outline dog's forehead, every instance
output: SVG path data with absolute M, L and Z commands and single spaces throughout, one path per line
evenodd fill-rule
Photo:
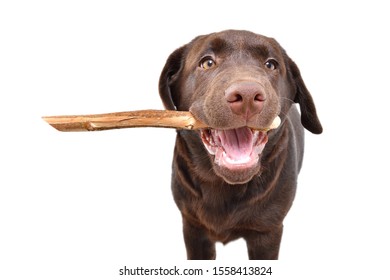
M 225 41 L 230 43 L 231 44 L 236 47 L 244 47 L 252 45 L 257 45 L 262 44 L 266 45 L 271 43 L 272 39 L 265 36 L 248 31 L 232 30 L 226 30 L 228 31 L 224 31 L 216 33 L 210 34 L 210 37 L 218 38 Z
M 196 38 L 192 41 L 192 49 L 197 52 L 210 49 L 214 51 L 219 51 L 224 49 L 233 50 L 245 50 L 262 49 L 269 51 L 274 51 L 278 52 L 280 48 L 278 43 L 274 39 L 247 31 L 228 30 L 226 31 L 200 36 Z
M 282 57 L 281 47 L 279 45 L 274 39 L 248 31 L 228 30 L 226 31 L 199 36 L 188 44 L 187 55 L 187 61 L 190 64 L 196 64 L 203 55 L 207 55 L 211 53 L 218 54 L 231 54 L 235 52 L 245 52 L 265 56 L 271 56 Z

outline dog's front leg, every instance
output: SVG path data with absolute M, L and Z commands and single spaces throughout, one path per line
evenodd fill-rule
M 278 259 L 279 250 L 283 231 L 283 225 L 277 228 L 266 232 L 256 232 L 254 231 L 243 238 L 246 240 L 247 246 L 249 259 L 254 260 L 274 260 Z
M 183 216 L 183 230 L 184 238 L 187 254 L 187 259 L 192 260 L 212 260 L 216 258 L 215 243 L 211 241 L 206 231 L 206 229 L 200 226 L 196 226 L 191 223 Z

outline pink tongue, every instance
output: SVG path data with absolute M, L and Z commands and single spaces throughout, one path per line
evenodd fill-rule
M 228 157 L 234 160 L 238 160 L 243 159 L 249 157 L 253 149 L 253 135 L 251 130 L 247 127 L 240 128 L 227 130 L 221 130 L 219 134 L 221 143 Z

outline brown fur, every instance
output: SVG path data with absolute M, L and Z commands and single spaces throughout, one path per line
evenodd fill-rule
M 246 240 L 250 259 L 277 259 L 283 228 L 283 220 L 289 210 L 295 195 L 298 174 L 302 164 L 304 140 L 304 127 L 310 131 L 319 134 L 322 130 L 311 95 L 306 88 L 297 66 L 275 40 L 246 31 L 229 30 L 198 37 L 188 44 L 178 49 L 170 55 L 160 77 L 160 95 L 166 108 L 192 112 L 199 119 L 213 128 L 224 129 L 232 129 L 246 126 L 267 127 L 276 115 L 281 116 L 282 122 L 278 129 L 268 132 L 268 141 L 256 166 L 243 170 L 231 170 L 216 165 L 202 142 L 199 131 L 178 131 L 173 161 L 172 188 L 175 201 L 182 214 L 184 238 L 189 259 L 212 259 L 216 257 L 215 242 L 219 241 L 225 243 L 241 237 Z M 238 88 L 242 90 L 242 83 L 246 83 L 245 91 L 253 91 L 264 100 L 259 101 L 256 109 L 251 99 L 238 108 L 252 113 L 246 115 L 235 109 L 225 95 Z M 210 56 L 217 64 L 209 70 L 202 69 L 201 60 Z M 277 70 L 266 69 L 265 62 L 271 58 L 277 62 Z M 301 117 L 294 103 L 298 103 L 301 110 Z

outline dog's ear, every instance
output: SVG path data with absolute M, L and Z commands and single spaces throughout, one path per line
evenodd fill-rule
M 186 49 L 186 45 L 178 49 L 173 52 L 168 58 L 160 76 L 159 83 L 159 93 L 165 108 L 168 110 L 177 110 L 177 105 L 175 101 L 175 93 L 173 87 L 174 82 L 176 79 L 183 66 L 183 61 L 184 53 Z
M 300 107 L 301 115 L 301 122 L 304 127 L 311 132 L 315 134 L 321 134 L 323 130 L 322 126 L 317 115 L 316 108 L 312 97 L 310 93 L 306 87 L 304 82 L 301 76 L 300 71 L 298 67 L 294 61 L 286 55 L 287 61 L 287 70 L 291 78 L 295 92 L 294 102 L 298 103 Z

